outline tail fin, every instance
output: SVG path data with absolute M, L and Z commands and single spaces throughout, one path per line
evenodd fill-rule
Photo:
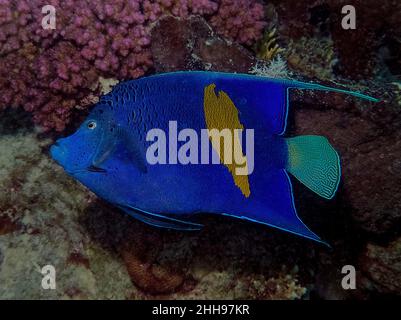
M 340 159 L 338 154 L 325 137 L 319 136 L 300 136 L 286 139 L 288 150 L 288 158 L 286 170 L 296 177 L 300 182 L 319 195 L 327 199 L 333 198 L 337 190 L 341 175 Z

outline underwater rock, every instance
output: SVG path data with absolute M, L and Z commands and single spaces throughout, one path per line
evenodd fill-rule
M 3 254 L 0 246 L 0 271 L 1 273 L 1 268 L 3 261 L 4 257 L 3 256 Z
M 154 60 L 154 67 L 157 72 L 167 72 L 177 70 L 185 70 L 191 62 L 191 52 L 189 46 L 190 45 L 189 40 L 191 33 L 189 23 L 187 20 L 177 19 L 173 17 L 168 17 L 163 19 L 162 19 L 152 28 L 151 37 L 151 49 Z
M 161 244 L 160 237 L 153 233 L 153 241 L 149 242 L 149 236 L 138 236 L 126 238 L 128 241 L 121 245 L 120 248 L 121 254 L 126 266 L 131 279 L 135 285 L 145 292 L 151 294 L 170 294 L 175 292 L 183 284 L 185 275 L 177 271 L 171 270 L 165 266 L 159 264 L 155 259 L 157 252 Z
M 154 65 L 157 72 L 164 72 L 182 70 L 204 70 L 233 71 L 247 73 L 254 62 L 252 54 L 246 49 L 237 44 L 228 42 L 215 34 L 212 29 L 203 18 L 197 17 L 192 17 L 188 19 L 180 19 L 172 17 L 165 17 L 158 22 L 153 28 L 151 34 L 151 49 L 154 60 Z
M 398 37 L 401 31 L 400 23 L 401 13 L 400 2 L 394 1 L 386 1 L 378 6 L 375 0 L 363 1 L 359 0 L 352 3 L 356 10 L 356 30 L 343 30 L 341 23 L 343 16 L 341 10 L 345 3 L 334 0 L 314 0 L 307 3 L 290 1 L 273 0 L 268 2 L 273 4 L 277 15 L 277 26 L 280 40 L 286 43 L 285 47 L 296 47 L 298 51 L 295 56 L 303 58 L 308 56 L 311 52 L 306 48 L 302 50 L 302 39 L 309 38 L 332 42 L 333 47 L 328 49 L 327 54 L 334 49 L 335 55 L 335 73 L 346 78 L 363 80 L 374 77 L 379 69 L 390 68 L 392 72 L 399 72 L 400 66 L 396 48 L 401 48 Z M 387 61 L 381 61 L 379 49 L 382 49 L 388 53 Z M 312 50 L 312 54 L 320 58 L 322 55 Z M 310 67 L 318 67 L 311 63 Z
M 3 212 L 1 216 L 0 217 L 0 235 L 4 235 L 18 230 L 19 229 L 19 225 L 16 222 L 12 221 L 10 217 L 9 217 Z
M 399 22 L 401 19 L 401 3 L 398 1 L 386 1 L 379 5 L 373 0 L 358 0 L 353 3 L 356 9 L 357 23 L 355 30 L 344 30 L 341 26 L 341 19 L 344 17 L 341 14 L 341 9 L 344 4 L 332 0 L 330 1 L 331 13 L 331 32 L 334 44 L 339 56 L 338 72 L 342 75 L 352 79 L 364 79 L 373 77 L 377 67 L 381 62 L 379 56 L 378 48 L 389 48 L 394 40 L 398 38 L 401 31 L 401 27 Z M 380 69 L 386 68 L 385 64 L 381 64 Z
M 85 207 L 89 205 L 93 196 L 67 176 L 47 157 L 47 149 L 51 139 L 38 139 L 36 132 L 25 128 L 20 128 L 16 131 L 3 130 L 3 123 L 7 120 L 2 117 L 0 143 L 1 154 L 0 159 L 0 222 L 10 218 L 19 226 L 0 233 L 1 268 L 0 273 L 0 298 L 5 299 L 17 299 L 94 298 L 98 297 L 109 298 L 126 298 L 134 291 L 125 268 L 108 253 L 103 251 L 95 242 L 91 244 L 79 221 Z M 41 286 L 42 277 L 41 268 L 47 264 L 54 265 L 56 272 L 57 290 L 43 290 Z M 89 266 L 85 260 L 79 256 L 86 257 L 90 262 Z M 112 278 L 116 281 L 110 284 Z
M 401 238 L 399 238 L 385 246 L 369 243 L 366 247 L 360 259 L 361 260 L 362 274 L 366 277 L 364 284 L 366 288 L 372 290 L 372 287 L 380 293 L 389 294 L 395 294 L 400 295 L 401 291 L 401 280 L 400 276 L 401 272 Z
M 286 57 L 290 68 L 312 79 L 316 79 L 320 82 L 332 79 L 333 75 L 333 67 L 335 66 L 336 58 L 332 41 L 330 38 L 302 37 L 299 39 L 289 41 L 288 48 L 284 54 Z

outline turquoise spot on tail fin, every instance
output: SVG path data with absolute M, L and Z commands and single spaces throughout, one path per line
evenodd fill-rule
M 296 177 L 300 182 L 319 195 L 327 199 L 333 198 L 338 188 L 341 175 L 340 159 L 337 153 L 325 137 L 319 136 L 300 136 L 286 139 L 288 150 L 288 158 L 286 170 Z

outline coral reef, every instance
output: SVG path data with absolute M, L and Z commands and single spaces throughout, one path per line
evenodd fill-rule
M 367 246 L 361 257 L 361 264 L 363 267 L 363 274 L 365 278 L 364 284 L 367 290 L 373 287 L 377 290 L 386 294 L 399 294 L 401 291 L 401 280 L 400 276 L 401 272 L 401 238 L 398 238 L 386 246 L 382 246 L 370 243 Z
M 375 0 L 356 0 L 351 3 L 356 9 L 357 25 L 355 30 L 343 30 L 341 23 L 343 16 L 341 8 L 348 3 L 342 1 L 332 0 L 313 0 L 306 3 L 289 0 L 273 0 L 268 2 L 274 5 L 274 12 L 267 17 L 277 17 L 276 25 L 280 38 L 284 43 L 291 40 L 296 41 L 304 37 L 328 37 L 332 39 L 334 48 L 337 58 L 335 73 L 346 78 L 362 80 L 375 77 L 375 72 L 384 68 L 389 68 L 394 72 L 399 72 L 400 68 L 398 53 L 401 49 L 399 38 L 401 27 L 399 23 L 401 16 L 401 3 L 394 1 L 384 1 L 382 5 L 378 6 Z M 378 53 L 378 48 L 383 48 L 389 51 L 389 61 L 381 64 Z
M 256 57 L 260 59 L 268 61 L 274 59 L 277 55 L 281 53 L 285 50 L 278 45 L 277 42 L 276 33 L 276 29 L 274 28 L 270 31 L 266 30 L 261 40 L 259 40 L 256 46 Z
M 394 82 L 393 85 L 396 86 L 396 100 L 399 106 L 401 106 L 401 83 L 399 82 Z
M 387 1 L 379 7 L 372 0 L 355 3 L 361 19 L 356 31 L 340 30 L 341 2 L 330 0 L 315 0 L 305 3 L 283 0 L 268 0 L 264 19 L 261 5 L 257 1 L 209 0 L 196 1 L 184 0 L 84 1 L 76 8 L 81 14 L 71 16 L 66 13 L 76 1 L 46 1 L 60 8 L 55 31 L 40 29 L 40 2 L 0 0 L 0 108 L 21 106 L 46 128 L 60 130 L 75 116 L 83 116 L 88 106 L 97 101 L 100 92 L 108 92 L 118 81 L 147 73 L 180 70 L 214 70 L 232 72 L 249 72 L 270 77 L 302 79 L 307 76 L 327 85 L 353 89 L 380 98 L 380 102 L 375 104 L 340 94 L 302 90 L 290 91 L 291 108 L 287 130 L 288 135 L 314 134 L 327 136 L 341 156 L 343 176 L 337 196 L 331 202 L 321 199 L 293 180 L 296 206 L 304 222 L 331 244 L 332 249 L 267 227 L 222 217 L 203 216 L 201 221 L 206 227 L 198 233 L 184 233 L 148 227 L 106 204 L 65 174 L 47 155 L 52 136 L 41 133 L 30 121 L 30 116 L 20 110 L 3 110 L 0 122 L 0 298 L 124 299 L 174 298 L 257 299 L 361 299 L 401 295 L 400 273 L 401 169 L 401 134 L 399 32 L 397 2 Z M 55 265 L 57 272 L 57 290 L 43 290 L 40 285 L 42 276 L 38 271 L 46 264 Z M 351 264 L 357 269 L 357 290 L 343 290 L 341 267 Z M 264 25 L 267 31 L 258 43 Z M 247 27 L 238 29 L 240 19 Z
M 2 92 L 0 99 L 0 110 L 9 107 L 22 107 L 33 114 L 33 119 L 46 130 L 51 129 L 62 131 L 74 115 L 74 111 L 88 108 L 89 95 L 98 95 L 99 78 L 114 78 L 120 80 L 143 76 L 152 66 L 152 58 L 150 50 L 150 35 L 152 23 L 164 15 L 169 14 L 186 19 L 191 15 L 200 15 L 208 17 L 218 32 L 235 41 L 250 45 L 260 37 L 265 24 L 263 6 L 252 0 L 233 1 L 229 0 L 214 1 L 208 0 L 197 1 L 179 0 L 88 1 L 58 0 L 47 1 L 41 0 L 30 1 L 0 0 L 0 85 Z M 45 5 L 53 5 L 56 10 L 56 29 L 43 29 L 41 23 L 44 16 L 40 9 Z
M 286 58 L 290 67 L 295 70 L 310 78 L 327 81 L 333 79 L 333 69 L 337 61 L 336 56 L 334 52 L 332 40 L 328 37 L 321 38 L 311 37 L 313 38 L 302 37 L 299 39 L 290 41 L 288 45 L 290 49 L 283 54 Z M 308 52 L 308 54 L 304 53 Z
M 149 37 L 144 24 L 147 19 L 140 11 L 140 3 L 136 1 L 127 2 L 123 1 L 39 1 L 6 1 L 2 3 L 0 46 L 0 84 L 2 88 L 2 95 L 0 99 L 0 107 L 21 107 L 34 114 L 34 121 L 46 129 L 55 129 L 61 132 L 72 116 L 72 112 L 76 106 L 85 107 L 84 100 L 97 86 L 99 77 L 133 78 L 143 75 L 152 65 L 149 49 Z M 44 30 L 41 26 L 43 15 L 40 9 L 45 3 L 56 7 L 57 26 L 55 30 Z
M 211 24 L 219 33 L 228 38 L 237 40 L 239 43 L 251 45 L 261 36 L 263 29 L 266 25 L 264 18 L 264 8 L 261 4 L 251 0 L 221 0 L 217 14 L 211 18 Z
M 258 61 L 250 68 L 249 73 L 268 77 L 272 78 L 285 79 L 291 79 L 292 72 L 287 68 L 287 62 L 280 56 L 282 55 L 278 55 L 270 61 Z

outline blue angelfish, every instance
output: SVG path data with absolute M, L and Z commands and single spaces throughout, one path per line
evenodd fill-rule
M 341 171 L 339 155 L 323 136 L 302 136 L 287 138 L 283 136 L 286 129 L 289 102 L 288 95 L 292 88 L 330 91 L 348 94 L 371 101 L 377 100 L 361 93 L 327 87 L 322 85 L 295 81 L 281 80 L 249 75 L 199 71 L 166 73 L 120 83 L 109 94 L 102 96 L 86 120 L 73 135 L 59 140 L 51 147 L 51 155 L 68 173 L 102 198 L 142 221 L 155 226 L 183 230 L 198 230 L 203 226 L 193 221 L 192 216 L 199 213 L 227 215 L 275 227 L 320 242 L 324 242 L 302 222 L 297 215 L 289 173 L 314 192 L 328 200 L 334 197 L 340 181 Z M 233 134 L 226 140 L 223 130 Z

